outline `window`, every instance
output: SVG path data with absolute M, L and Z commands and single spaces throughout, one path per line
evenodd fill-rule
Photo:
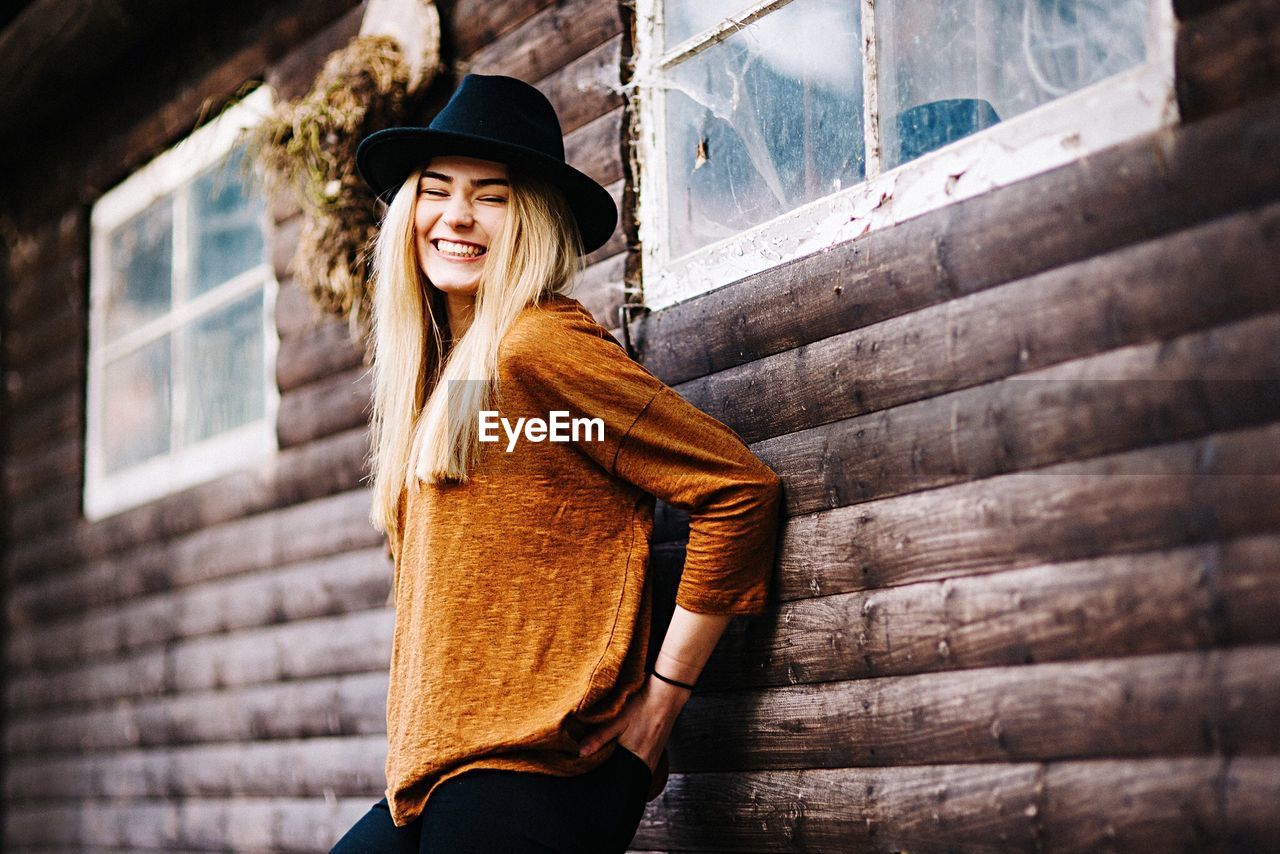
M 1054 167 L 1177 120 L 1172 77 L 1173 14 L 1167 0 L 696 0 L 637 0 L 636 84 L 640 108 L 640 221 L 646 305 L 657 309 L 780 263 Z
M 254 181 L 245 179 L 242 130 L 257 122 L 270 107 L 268 89 L 261 87 L 102 196 L 91 213 L 90 309 L 85 514 L 94 520 L 258 461 L 276 449 L 275 418 L 278 399 L 274 376 L 276 340 L 273 318 L 276 285 L 267 248 L 267 207 Z

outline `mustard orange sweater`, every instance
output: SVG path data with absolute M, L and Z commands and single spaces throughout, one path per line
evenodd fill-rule
M 584 759 L 575 754 L 585 733 L 614 718 L 644 683 L 652 594 L 646 575 L 655 496 L 691 515 L 685 563 L 675 602 L 691 612 L 761 615 L 772 575 L 781 502 L 780 480 L 728 427 L 694 407 L 636 362 L 576 299 L 558 295 L 524 309 L 499 346 L 497 413 L 514 426 L 521 417 L 551 421 L 554 410 L 603 421 L 603 438 L 579 432 L 578 442 L 533 441 L 522 432 L 510 451 L 508 434 L 499 426 L 500 442 L 484 443 L 468 483 L 423 485 L 401 494 L 402 539 L 393 545 L 395 621 L 387 709 L 386 795 L 394 823 L 401 827 L 419 815 L 438 784 L 471 768 L 528 770 L 562 776 L 585 773 L 609 758 L 617 742 Z

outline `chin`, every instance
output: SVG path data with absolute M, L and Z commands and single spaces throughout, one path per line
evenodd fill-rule
M 479 278 L 461 281 L 453 277 L 447 276 L 442 276 L 438 279 L 432 277 L 428 271 L 428 278 L 436 288 L 447 294 L 464 295 L 472 295 L 478 290 Z

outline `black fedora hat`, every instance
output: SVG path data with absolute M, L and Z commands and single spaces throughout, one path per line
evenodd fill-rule
M 538 174 L 557 186 L 564 195 L 579 227 L 585 253 L 600 247 L 609 239 L 617 223 L 618 210 L 610 194 L 597 182 L 565 162 L 561 125 L 549 100 L 532 85 L 508 76 L 467 74 L 444 108 L 424 127 L 395 127 L 376 131 L 362 140 L 356 151 L 357 170 L 379 198 L 387 203 L 415 167 L 436 156 L 459 155 L 500 162 Z

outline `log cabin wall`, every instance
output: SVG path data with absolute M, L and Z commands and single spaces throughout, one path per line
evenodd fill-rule
M 726 422 L 785 479 L 788 518 L 776 572 L 778 606 L 766 616 L 732 623 L 674 731 L 667 791 L 648 806 L 635 851 L 1280 850 L 1279 662 L 1280 467 L 1279 434 L 1280 84 L 1272 60 L 1280 40 L 1274 2 L 1178 0 L 1177 92 L 1185 123 L 638 318 L 630 329 L 644 363 L 693 403 Z M 159 59 L 182 87 L 138 97 L 147 108 L 117 122 L 92 153 L 54 140 L 46 157 L 68 165 L 54 190 L 36 200 L 34 175 L 12 179 L 23 225 L 6 243 L 3 314 L 5 547 L 4 850 L 324 850 L 381 794 L 389 620 L 386 547 L 365 522 L 366 377 L 343 322 L 317 316 L 287 271 L 301 215 L 283 199 L 273 203 L 280 451 L 270 469 L 232 475 L 91 525 L 82 518 L 88 202 L 190 128 L 203 98 L 227 98 L 244 79 L 263 74 L 287 98 L 301 93 L 325 55 L 357 32 L 362 9 L 336 1 L 305 16 L 286 3 L 204 65 Z M 569 160 L 624 198 L 624 112 L 616 75 L 625 50 L 623 9 L 602 0 L 459 0 L 441 6 L 454 70 L 515 74 L 541 87 L 563 117 Z M 592 261 L 577 296 L 611 329 L 635 264 L 621 228 Z M 660 512 L 654 561 L 656 587 L 669 599 L 679 575 L 685 520 Z M 1219 382 L 1114 382 L 1107 378 L 1148 375 Z

